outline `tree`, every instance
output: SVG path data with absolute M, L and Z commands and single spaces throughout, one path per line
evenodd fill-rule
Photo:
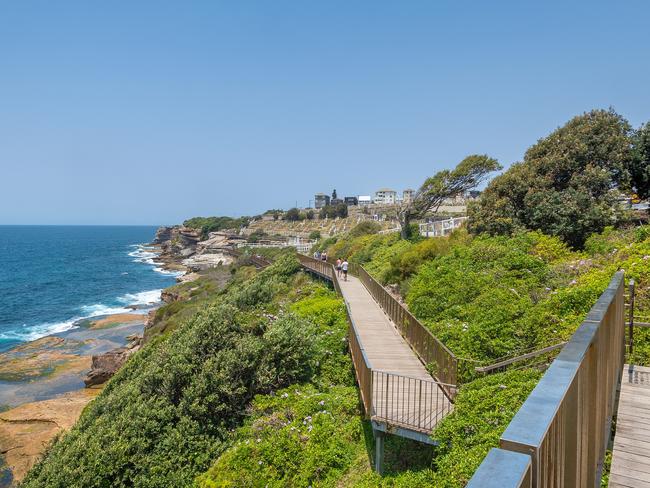
M 309 235 L 309 240 L 318 240 L 321 238 L 321 234 L 320 231 L 316 230 L 313 230 Z
M 634 133 L 633 140 L 633 153 L 630 171 L 631 175 L 631 182 L 634 192 L 642 199 L 650 198 L 650 121 L 643 125 Z
M 497 160 L 485 155 L 470 155 L 464 159 L 452 170 L 443 170 L 428 178 L 422 185 L 410 201 L 402 202 L 398 208 L 397 213 L 401 229 L 401 236 L 405 239 L 410 237 L 411 229 L 410 224 L 412 220 L 422 218 L 429 212 L 436 212 L 446 199 L 455 197 L 478 186 L 491 172 L 502 169 Z
M 334 206 L 330 205 L 322 207 L 319 212 L 319 216 L 321 219 L 330 218 L 335 218 L 337 217 L 344 218 L 348 216 L 348 209 L 346 204 L 342 203 Z
M 299 210 L 295 207 L 288 210 L 285 215 L 285 219 L 292 222 L 299 221 L 301 216 Z
M 468 209 L 470 231 L 474 233 L 507 234 L 522 228 L 540 230 L 546 234 L 558 236 L 574 248 L 580 248 L 591 233 L 602 231 L 605 226 L 614 224 L 620 217 L 616 203 L 618 190 L 629 191 L 634 183 L 631 177 L 632 161 L 632 131 L 628 122 L 612 110 L 594 110 L 574 118 L 528 149 L 522 162 L 514 164 L 503 174 L 491 181 L 478 202 L 473 202 Z
M 313 220 L 315 216 L 314 210 L 310 209 L 306 212 L 306 218 L 309 220 Z
M 335 188 L 332 193 L 331 199 L 333 200 L 337 199 L 337 193 Z

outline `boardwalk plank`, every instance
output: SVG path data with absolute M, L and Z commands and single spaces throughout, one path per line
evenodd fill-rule
M 618 407 L 616 430 L 613 447 L 609 484 L 610 487 L 650 487 L 650 368 L 625 365 L 622 376 L 620 397 Z
M 409 382 L 394 376 L 379 375 L 378 384 L 373 385 L 375 419 L 395 425 L 426 433 L 430 433 L 439 421 L 452 410 L 452 405 L 441 388 L 435 382 L 415 353 L 401 335 L 397 328 L 359 279 L 350 275 L 347 281 L 339 281 L 341 292 L 348 306 L 349 313 L 359 336 L 359 340 L 373 371 L 390 373 L 414 379 Z M 416 380 L 426 380 L 426 385 L 420 394 Z

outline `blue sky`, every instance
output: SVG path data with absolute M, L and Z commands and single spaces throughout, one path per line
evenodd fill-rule
M 369 1 L 149 2 L 23 1 L 0 4 L 0 223 L 91 224 L 173 224 L 193 215 L 254 214 L 272 208 L 307 205 L 315 192 L 336 189 L 340 195 L 367 194 L 380 187 L 416 187 L 426 177 L 472 153 L 488 153 L 506 166 L 520 159 L 528 146 L 579 112 L 612 106 L 635 126 L 650 119 L 650 2 L 553 2 Z

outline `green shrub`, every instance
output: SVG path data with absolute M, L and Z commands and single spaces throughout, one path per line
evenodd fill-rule
M 354 238 L 359 237 L 363 235 L 369 235 L 378 233 L 381 229 L 381 225 L 379 223 L 369 220 L 365 220 L 356 225 L 349 233 L 349 238 Z
M 635 241 L 638 243 L 648 240 L 650 237 L 650 225 L 646 225 L 638 227 L 635 230 Z
M 240 425 L 248 406 L 256 394 L 269 392 L 296 382 L 308 381 L 322 360 L 313 322 L 303 317 L 286 312 L 272 316 L 285 300 L 296 301 L 284 291 L 298 266 L 294 257 L 284 257 L 248 282 L 231 285 L 222 300 L 202 309 L 166 338 L 160 337 L 146 345 L 112 378 L 97 399 L 89 404 L 75 426 L 55 443 L 28 475 L 23 484 L 27 487 L 60 486 L 72 487 L 135 486 L 151 487 L 170 486 L 192 486 L 196 475 L 206 470 L 212 462 L 228 445 L 229 432 Z

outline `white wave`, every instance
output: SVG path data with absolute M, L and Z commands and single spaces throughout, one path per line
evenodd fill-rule
M 129 305 L 151 305 L 161 301 L 161 289 L 154 289 L 126 295 L 118 297 L 117 301 L 125 306 L 110 306 L 100 303 L 80 307 L 78 316 L 62 322 L 51 322 L 30 326 L 24 324 L 20 330 L 13 330 L 0 333 L 0 339 L 13 340 L 23 342 L 35 340 L 45 336 L 59 333 L 76 328 L 81 320 L 102 316 L 124 313 L 141 314 L 146 314 L 147 310 L 135 310 L 125 307 Z M 134 244 L 129 246 L 133 250 L 128 252 L 128 256 L 133 257 L 133 261 L 155 266 L 154 259 L 160 254 L 153 248 L 143 244 Z M 154 271 L 163 274 L 178 277 L 185 273 L 180 271 L 170 271 L 154 266 Z M 125 271 L 122 275 L 128 275 Z
M 161 293 L 162 289 L 157 289 L 131 294 L 126 294 L 118 298 L 119 302 L 129 305 L 146 305 L 155 303 L 160 302 L 161 298 Z
M 161 274 L 166 275 L 177 277 L 179 277 L 185 275 L 185 271 L 180 271 L 166 270 L 161 267 L 155 267 L 154 270 L 155 271 Z
M 0 339 L 5 339 L 21 341 L 21 342 L 32 341 L 48 335 L 59 333 L 78 327 L 78 326 L 74 324 L 80 320 L 80 318 L 74 318 L 66 321 L 54 323 L 45 323 L 33 326 L 23 325 L 23 330 L 17 331 L 16 330 L 0 333 Z
M 81 310 L 84 316 L 81 318 L 90 318 L 99 316 L 126 313 L 133 311 L 127 308 L 119 307 L 113 307 L 107 306 L 103 304 L 96 304 L 92 305 L 81 306 Z
M 128 256 L 136 258 L 132 261 L 149 264 L 154 264 L 153 259 L 159 255 L 159 252 L 154 251 L 153 248 L 146 246 L 142 244 L 136 244 L 128 246 L 136 249 L 128 253 Z
M 23 325 L 22 330 L 13 330 L 0 333 L 0 339 L 11 340 L 15 340 L 23 342 L 36 340 L 42 337 L 63 332 L 77 328 L 80 321 L 100 316 L 105 316 L 117 314 L 127 313 L 139 315 L 148 313 L 146 310 L 133 310 L 129 308 L 109 306 L 102 304 L 94 304 L 80 307 L 80 315 L 65 321 L 53 323 L 44 323 L 32 326 Z M 161 289 L 150 290 L 132 294 L 126 294 L 118 298 L 118 301 L 126 305 L 147 305 L 159 302 L 160 298 Z

